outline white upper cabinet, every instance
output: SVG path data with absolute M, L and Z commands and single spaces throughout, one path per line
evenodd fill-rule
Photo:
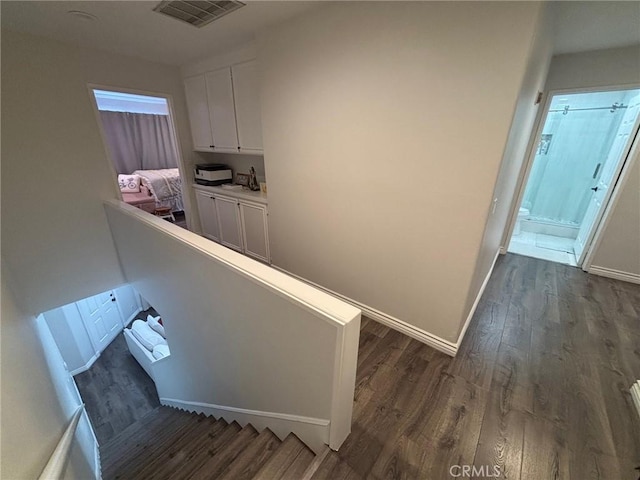
M 209 115 L 213 138 L 213 149 L 219 150 L 238 151 L 238 140 L 236 126 L 236 116 L 235 112 L 233 88 L 230 67 L 205 74 L 207 94 L 209 105 Z
M 262 151 L 263 147 L 262 140 L 261 110 L 260 103 L 257 65 L 255 61 L 254 61 L 231 66 L 233 83 L 238 137 L 240 150 L 251 150 Z
M 212 131 L 210 123 L 206 84 L 204 75 L 188 78 L 184 80 L 186 100 L 189 114 L 194 150 L 211 150 L 213 143 Z
M 212 151 L 236 153 L 261 154 L 263 149 L 260 101 L 257 65 L 255 61 L 250 61 L 185 79 L 185 91 L 195 151 Z

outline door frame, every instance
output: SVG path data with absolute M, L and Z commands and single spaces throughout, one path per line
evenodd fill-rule
M 535 159 L 535 151 L 544 126 L 544 122 L 550 108 L 551 100 L 554 95 L 589 93 L 640 89 L 640 84 L 624 84 L 582 88 L 572 88 L 554 89 L 544 92 L 543 107 L 537 115 L 527 147 L 527 153 L 519 174 L 503 239 L 503 244 L 500 249 L 502 254 L 507 253 L 517 220 L 517 216 Z M 613 183 L 609 197 L 605 204 L 601 207 L 604 211 L 595 229 L 591 240 L 586 248 L 586 254 L 582 264 L 577 266 L 588 273 L 596 250 L 601 242 L 603 235 L 611 215 L 618 201 L 622 187 L 626 184 L 630 171 L 640 154 L 640 130 L 637 128 L 620 172 Z
M 166 99 L 169 112 L 169 121 L 171 134 L 173 138 L 179 172 L 182 179 L 182 197 L 185 210 L 185 219 L 190 230 L 191 227 L 191 214 L 193 210 L 191 203 L 191 197 L 187 190 L 187 184 L 186 179 L 191 178 L 191 173 L 187 170 L 182 153 L 183 150 L 178 133 L 176 123 L 176 116 L 173 98 L 172 94 L 128 88 L 103 84 L 87 83 L 87 87 L 91 103 L 99 129 L 101 138 L 108 162 L 108 167 L 112 175 L 112 180 L 118 196 L 117 198 L 122 202 L 122 195 L 117 181 L 118 175 L 115 169 L 110 150 L 104 132 L 101 118 L 96 99 L 95 100 L 94 90 L 104 90 L 127 94 L 140 95 Z

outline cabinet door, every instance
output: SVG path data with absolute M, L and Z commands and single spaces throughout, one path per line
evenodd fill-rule
M 116 305 L 116 300 L 113 292 L 110 291 L 76 302 L 87 331 L 96 350 L 100 352 L 104 350 L 112 340 L 122 329 L 122 321 Z
M 263 147 L 262 138 L 261 111 L 259 92 L 258 76 L 257 65 L 255 61 L 245 63 L 233 66 L 232 70 L 233 84 L 237 122 L 238 139 L 240 150 L 251 150 L 262 151 Z
M 218 222 L 218 217 L 213 194 L 200 190 L 195 191 L 199 215 L 203 235 L 208 238 L 218 242 L 220 241 L 219 227 Z
M 238 201 L 232 198 L 215 195 L 215 204 L 218 216 L 220 231 L 220 240 L 223 245 L 242 252 L 243 246 L 240 217 L 238 205 Z
M 211 150 L 213 143 L 212 133 L 210 121 L 205 75 L 201 75 L 196 77 L 187 78 L 184 82 L 186 99 L 191 128 L 193 142 L 195 150 Z
M 244 253 L 267 263 L 270 263 L 267 222 L 267 211 L 264 205 L 245 203 L 241 201 L 240 208 L 243 232 L 244 246 Z
M 221 151 L 233 151 L 237 152 L 238 146 L 234 100 L 230 67 L 222 69 L 212 72 L 206 74 L 206 88 L 209 106 L 209 113 L 213 139 L 214 150 Z

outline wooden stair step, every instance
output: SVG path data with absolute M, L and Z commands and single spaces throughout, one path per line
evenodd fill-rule
M 258 436 L 258 433 L 252 425 L 248 424 L 237 433 L 219 452 L 212 457 L 193 473 L 191 478 L 195 479 L 208 480 L 218 477 L 223 470 L 250 444 L 252 440 Z
M 223 423 L 227 426 L 214 438 L 204 438 L 194 444 L 194 448 L 190 455 L 183 464 L 174 469 L 163 472 L 158 476 L 157 480 L 173 480 L 188 479 L 192 478 L 194 472 L 200 468 L 213 457 L 223 450 L 226 446 L 243 428 L 235 421 L 227 425 L 223 419 L 219 419 L 217 423 Z
M 280 478 L 286 470 L 293 462 L 305 446 L 294 434 L 289 434 L 270 458 L 254 476 L 254 480 L 272 480 Z
M 180 465 L 186 455 L 184 452 L 189 452 L 194 440 L 204 438 L 208 438 L 208 434 L 213 430 L 217 430 L 215 418 L 209 417 L 202 415 L 197 417 L 194 421 L 196 425 L 192 428 L 182 431 L 182 433 L 175 436 L 166 446 L 152 454 L 144 463 L 143 467 L 131 472 L 129 478 L 145 480 L 158 477 L 168 466 L 172 468 Z
M 325 458 L 311 478 L 315 480 L 356 480 L 364 478 L 356 472 L 345 462 L 341 459 L 337 453 L 331 451 Z
M 270 458 L 282 443 L 274 433 L 266 427 L 228 466 L 221 474 L 219 478 L 223 480 L 250 480 Z
M 114 478 L 117 472 L 124 464 L 128 463 L 142 455 L 158 442 L 158 438 L 162 438 L 173 433 L 176 429 L 183 428 L 188 423 L 192 415 L 177 411 L 168 417 L 162 422 L 155 424 L 150 428 L 142 431 L 141 434 L 131 438 L 129 442 L 123 442 L 119 444 L 117 449 L 111 449 L 106 455 L 102 456 L 103 474 L 103 478 Z
M 321 464 L 331 451 L 329 448 L 325 446 L 323 451 L 315 456 L 303 474 L 300 478 L 300 480 L 310 480 L 318 469 Z
M 108 442 L 100 446 L 100 452 L 102 458 L 118 455 L 119 452 L 127 452 L 136 443 L 149 436 L 149 431 L 154 430 L 163 425 L 172 417 L 180 417 L 183 413 L 167 407 L 158 407 L 147 414 L 136 422 L 125 429 Z
M 194 420 L 193 416 L 189 415 L 186 417 L 182 417 L 180 421 L 167 428 L 164 432 L 161 432 L 149 442 L 136 449 L 133 453 L 128 455 L 123 459 L 118 461 L 114 474 L 106 478 L 124 479 L 122 478 L 130 479 L 134 473 L 159 452 L 161 452 L 179 437 L 197 426 L 198 422 Z
M 216 421 L 211 417 L 212 422 L 211 428 L 203 434 L 193 439 L 178 453 L 164 464 L 164 468 L 154 476 L 154 480 L 173 480 L 183 478 L 189 478 L 189 473 L 190 469 L 194 469 L 194 462 L 196 466 L 204 462 L 200 459 L 199 464 L 195 463 L 199 454 L 204 458 L 209 458 L 206 454 L 224 434 L 225 430 L 230 427 L 223 418 Z M 233 429 L 232 433 L 238 432 L 240 428 L 238 424 L 237 429 Z
M 298 480 L 302 479 L 307 469 L 313 461 L 316 455 L 307 447 L 305 445 L 293 462 L 280 478 L 282 480 Z

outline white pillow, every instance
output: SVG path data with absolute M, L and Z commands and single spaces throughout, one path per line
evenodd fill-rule
M 155 346 L 152 352 L 153 358 L 158 359 L 166 357 L 170 355 L 170 351 L 168 345 L 161 344 Z
M 159 334 L 164 338 L 166 338 L 165 330 L 163 325 L 159 323 L 159 321 L 161 317 L 160 316 L 156 317 L 154 317 L 150 315 L 148 315 L 147 320 L 149 327 Z
M 118 182 L 121 192 L 126 193 L 136 193 L 140 192 L 141 179 L 139 175 L 134 175 L 118 174 Z
M 146 348 L 151 352 L 152 352 L 155 346 L 161 344 L 166 344 L 166 340 L 160 335 L 149 327 L 147 323 L 141 320 L 135 320 L 132 325 L 131 331 L 135 338 Z

